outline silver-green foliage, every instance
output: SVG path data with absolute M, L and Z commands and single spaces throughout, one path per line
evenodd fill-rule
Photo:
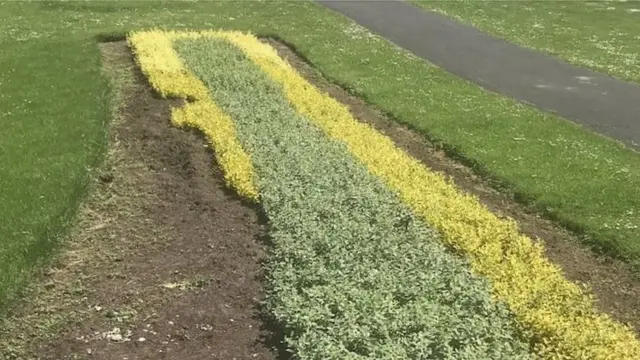
M 471 273 L 463 262 L 445 251 L 435 234 L 413 216 L 387 188 L 352 157 L 344 146 L 327 138 L 322 132 L 296 113 L 283 96 L 282 90 L 232 45 L 223 41 L 199 40 L 178 42 L 176 48 L 189 66 L 208 86 L 219 106 L 233 118 L 242 144 L 251 154 L 258 177 L 262 203 L 270 223 L 270 232 L 274 245 L 268 267 L 269 279 L 268 308 L 286 330 L 288 346 L 301 359 L 531 359 L 528 347 L 520 338 L 510 315 L 503 305 L 492 301 L 487 283 Z

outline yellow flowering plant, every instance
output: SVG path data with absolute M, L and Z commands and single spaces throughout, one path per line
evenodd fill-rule
M 136 57 L 137 62 L 153 88 L 165 97 L 179 98 L 192 101 L 181 108 L 172 109 L 172 122 L 179 126 L 190 126 L 201 130 L 206 136 L 214 150 L 217 161 L 224 173 L 225 180 L 228 186 L 235 189 L 240 195 L 257 203 L 259 194 L 255 179 L 255 175 L 249 154 L 244 151 L 237 138 L 233 121 L 216 106 L 204 84 L 188 70 L 173 48 L 173 41 L 179 34 L 155 30 L 132 33 L 127 39 Z

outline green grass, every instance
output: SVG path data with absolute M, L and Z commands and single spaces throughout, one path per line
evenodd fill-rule
M 107 112 L 107 85 L 100 75 L 100 61 L 95 44 L 86 45 L 69 39 L 60 38 L 47 42 L 8 42 L 4 39 L 0 56 L 0 119 L 0 163 L 2 167 L 0 178 L 0 260 L 0 306 L 6 297 L 14 291 L 22 277 L 22 273 L 53 248 L 60 233 L 72 218 L 73 210 L 87 179 L 87 168 L 97 163 L 105 142 L 104 125 Z
M 248 29 L 258 34 L 275 36 L 295 45 L 296 49 L 326 76 L 381 108 L 399 121 L 405 122 L 443 144 L 452 152 L 510 188 L 541 211 L 586 234 L 591 243 L 616 255 L 636 261 L 640 255 L 640 244 L 637 237 L 640 178 L 640 157 L 622 146 L 564 121 L 484 91 L 426 63 L 369 34 L 340 16 L 309 2 L 243 2 L 241 6 L 234 2 L 5 2 L 0 4 L 0 179 L 0 308 L 14 294 L 35 264 L 49 253 L 63 233 L 85 188 L 88 169 L 100 159 L 105 143 L 104 131 L 109 111 L 107 84 L 101 74 L 97 40 L 141 28 L 214 28 Z
M 554 55 L 574 64 L 591 68 L 624 79 L 640 82 L 640 3 L 633 1 L 624 2 L 616 1 L 481 1 L 474 0 L 456 1 L 435 1 L 411 0 L 420 6 L 443 13 L 515 43 Z

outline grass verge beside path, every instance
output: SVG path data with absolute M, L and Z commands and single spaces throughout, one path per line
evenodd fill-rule
M 480 1 L 473 0 L 459 1 L 434 1 L 412 0 L 412 2 L 424 8 L 437 11 L 467 23 L 512 42 L 557 56 L 571 63 L 607 73 L 619 78 L 640 82 L 640 4 L 634 1 L 625 2 L 619 1 Z
M 291 106 L 280 88 L 236 47 L 221 39 L 176 40 L 176 48 L 189 67 L 210 89 L 215 102 L 235 121 L 240 141 L 252 156 L 258 179 L 261 201 L 269 220 L 274 247 L 267 269 L 271 284 L 267 303 L 275 318 L 285 326 L 288 344 L 300 359 L 388 359 L 411 358 L 465 359 L 530 359 L 528 344 L 519 338 L 510 314 L 503 305 L 492 300 L 487 282 L 471 274 L 465 263 L 447 252 L 435 234 L 423 226 L 388 188 L 353 158 L 344 146 L 329 139 Z
M 486 173 L 508 186 L 538 209 L 589 235 L 590 242 L 621 257 L 636 261 L 640 256 L 640 245 L 637 238 L 640 178 L 640 160 L 637 155 L 613 142 L 590 133 L 557 118 L 486 92 L 401 51 L 339 15 L 310 2 L 246 2 L 239 6 L 233 2 L 78 2 L 44 1 L 40 2 L 0 2 L 0 165 L 0 309 L 12 296 L 35 263 L 47 254 L 71 217 L 84 188 L 87 171 L 100 157 L 104 142 L 104 123 L 108 115 L 107 86 L 101 76 L 97 38 L 103 34 L 125 33 L 139 28 L 219 28 L 250 30 L 259 35 L 273 36 L 295 45 L 296 49 L 327 77 L 376 105 L 399 121 L 409 124 L 445 145 Z

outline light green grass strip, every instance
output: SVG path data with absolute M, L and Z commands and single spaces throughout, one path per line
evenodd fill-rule
M 640 4 L 635 1 L 624 2 L 620 1 L 505 1 L 497 2 L 472 0 L 442 1 L 427 1 L 411 0 L 417 5 L 452 17 L 515 43 L 557 56 L 571 63 L 604 72 L 620 78 L 640 82 Z
M 261 200 L 269 220 L 274 246 L 268 267 L 269 281 L 268 307 L 277 320 L 285 326 L 288 344 L 299 359 L 526 359 L 531 358 L 526 344 L 519 339 L 512 320 L 504 305 L 492 301 L 487 282 L 471 274 L 465 263 L 447 253 L 436 236 L 411 214 L 394 194 L 352 157 L 344 146 L 330 140 L 291 107 L 278 87 L 236 48 L 222 40 L 200 40 L 176 41 L 176 48 L 189 67 L 209 88 L 215 101 L 235 122 L 239 139 L 252 156 L 261 192 Z

